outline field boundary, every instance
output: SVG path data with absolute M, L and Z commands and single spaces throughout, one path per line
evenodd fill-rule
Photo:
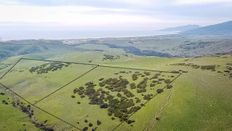
M 64 88 L 74 82 L 87 74 L 92 71 L 96 69 L 98 66 L 96 66 L 91 69 L 85 72 L 77 77 L 66 84 L 60 87 L 54 91 L 42 98 L 34 103 L 34 105 L 37 104 L 50 96 L 54 94 L 60 90 Z
M 76 64 L 85 65 L 100 66 L 98 67 L 112 68 L 125 69 L 136 70 L 147 71 L 154 72 L 173 73 L 172 71 L 166 71 L 158 70 L 146 69 L 142 68 L 130 67 L 117 66 L 104 64 L 88 63 L 80 62 L 76 62 L 64 61 L 50 60 L 44 59 L 28 58 L 23 58 L 25 57 L 19 59 L 24 60 L 32 60 L 37 61 L 52 62 L 58 62 L 63 63 Z
M 7 90 L 8 90 L 17 96 L 21 99 L 28 103 L 29 105 L 33 106 L 33 107 L 38 109 L 43 112 L 59 120 L 63 122 L 76 129 L 81 130 L 81 129 L 72 124 L 65 120 L 47 111 L 35 105 L 30 102 L 25 98 L 14 91 L 5 85 L 0 82 L 0 87 L 2 87 L 6 89 Z
M 81 129 L 72 124 L 65 120 L 43 109 L 42 109 L 38 106 L 35 105 L 42 101 L 66 87 L 77 80 L 81 78 L 92 71 L 99 67 L 106 68 L 121 69 L 130 70 L 145 71 L 163 73 L 171 73 L 176 74 L 172 71 L 168 71 L 156 70 L 139 68 L 129 67 L 118 66 L 101 64 L 90 63 L 76 62 L 59 61 L 55 60 L 40 59 L 30 58 L 20 58 L 0 77 L 0 80 L 4 78 L 15 66 L 23 60 L 39 61 L 48 62 L 66 63 L 70 64 L 74 64 L 85 65 L 94 66 L 94 67 L 80 75 L 74 79 L 70 81 L 64 85 L 55 90 L 44 97 L 33 103 L 32 103 L 22 96 L 14 91 L 10 88 L 0 82 L 0 86 L 1 86 L 10 91 L 14 94 L 20 98 L 25 101 L 32 106 L 38 109 L 63 122 L 76 129 L 81 130 Z M 181 73 L 179 73 L 176 77 L 171 80 L 170 84 L 172 83 L 183 74 Z M 121 122 L 116 126 L 112 129 L 112 131 L 116 130 L 119 126 L 120 127 L 124 122 L 125 121 Z M 133 112 L 129 117 L 130 118 L 137 112 Z M 155 98 L 158 94 L 157 92 L 151 99 Z M 144 102 L 144 106 L 145 105 L 151 100 Z M 168 88 L 165 86 L 162 89 Z
M 7 70 L 0 78 L 0 80 L 4 77 L 17 65 L 22 59 L 21 57 L 20 59 L 19 59 L 12 65 L 10 69 Z

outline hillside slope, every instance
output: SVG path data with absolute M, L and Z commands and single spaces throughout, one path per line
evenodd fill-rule
M 195 35 L 232 35 L 232 21 L 227 21 L 229 22 L 225 22 L 213 25 L 207 26 L 200 28 L 188 31 L 183 32 L 180 34 Z

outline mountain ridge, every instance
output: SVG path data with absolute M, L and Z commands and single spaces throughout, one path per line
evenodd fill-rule
M 198 25 L 184 25 L 182 26 L 170 27 L 159 30 L 160 31 L 173 31 L 180 32 L 192 30 L 199 28 L 201 27 Z
M 202 27 L 197 29 L 181 32 L 180 34 L 185 35 L 232 35 L 232 21 L 228 21 L 224 22 L 212 25 Z

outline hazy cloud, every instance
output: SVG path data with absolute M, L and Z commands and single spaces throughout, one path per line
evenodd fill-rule
M 0 0 L 0 23 L 1 29 L 7 30 L 11 29 L 18 30 L 25 28 L 34 29 L 51 29 L 51 30 L 59 28 L 66 29 L 105 30 L 148 30 L 152 31 L 166 27 L 176 26 L 190 24 L 195 24 L 204 25 L 231 20 L 232 16 L 231 10 L 232 6 L 231 0 L 96 0 L 26 0 Z

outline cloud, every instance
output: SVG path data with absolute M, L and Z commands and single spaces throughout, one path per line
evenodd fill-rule
M 66 26 L 85 27 L 91 28 L 92 27 L 108 27 L 115 28 L 119 26 L 122 27 L 126 27 L 130 28 L 132 26 L 142 27 L 146 26 L 150 26 L 156 23 L 162 22 L 161 20 L 153 17 L 144 15 L 136 14 L 131 13 L 130 10 L 122 9 L 99 8 L 95 7 L 85 6 L 51 6 L 53 7 L 47 6 L 39 6 L 19 5 L 0 5 L 0 22 L 5 23 L 10 22 L 17 23 L 35 23 L 35 24 L 39 23 L 43 24 L 44 23 L 52 23 L 56 25 Z
M 8 1 L 4 0 L 0 0 L 0 24 L 4 23 L 25 23 L 39 25 L 54 26 L 71 26 L 79 28 L 86 28 L 119 29 L 129 29 L 147 29 L 151 30 L 168 26 L 182 25 L 189 24 L 202 24 L 206 25 L 208 23 L 210 24 L 220 22 L 226 19 L 227 20 L 232 17 L 232 15 L 228 13 L 231 8 L 220 7 L 222 6 L 216 6 L 217 8 L 213 6 L 204 5 L 204 6 L 197 4 L 220 3 L 225 3 L 231 0 L 170 0 L 163 1 L 159 0 L 102 0 L 97 1 L 91 0 L 23 0 L 14 0 Z M 188 6 L 190 5 L 196 5 L 194 6 Z
M 179 5 L 195 5 L 210 4 L 219 4 L 232 3 L 232 1 L 230 0 L 174 0 L 174 2 L 172 3 Z
M 159 0 L 116 0 L 101 0 L 97 1 L 93 0 L 7 0 L 9 1 L 4 0 L 0 0 L 0 3 L 3 4 L 9 4 L 7 5 L 14 4 L 20 4 L 37 5 L 54 5 L 52 6 L 61 5 L 83 5 L 100 6 L 98 5 L 105 6 L 109 6 L 120 5 L 118 6 L 127 5 L 134 5 L 139 6 L 148 5 L 157 1 L 161 1 Z

